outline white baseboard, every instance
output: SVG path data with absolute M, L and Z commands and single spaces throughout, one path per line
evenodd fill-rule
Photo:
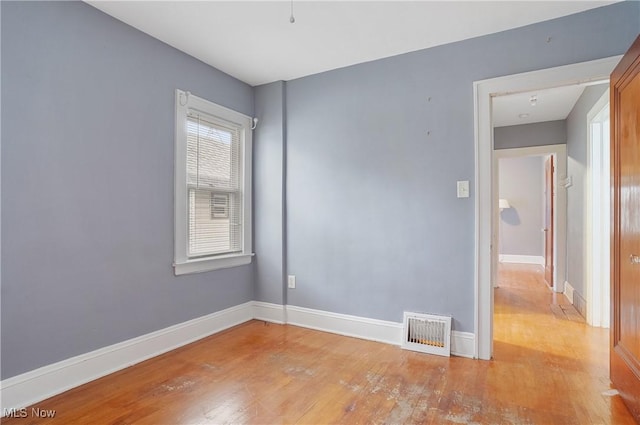
M 393 322 L 335 313 L 293 306 L 289 306 L 253 301 L 233 307 L 87 353 L 77 356 L 0 381 L 0 391 L 2 395 L 0 402 L 1 416 L 13 409 L 23 408 L 83 384 L 185 345 L 247 321 L 257 319 L 281 324 L 285 323 L 332 333 L 396 345 L 401 345 L 403 323 Z M 452 331 L 451 346 L 453 355 L 474 358 L 475 337 L 473 333 Z
M 253 315 L 253 302 L 248 302 L 221 311 L 109 346 L 33 370 L 1 381 L 0 386 L 2 396 L 0 409 L 3 414 L 11 409 L 20 409 L 101 377 L 177 348 L 252 319 Z
M 280 324 L 284 324 L 287 323 L 286 310 L 283 305 L 281 305 L 257 301 L 253 301 L 253 318 L 259 320 Z
M 393 322 L 335 313 L 288 305 L 287 307 L 287 314 L 288 324 L 353 337 L 396 345 L 400 345 L 402 334 L 402 323 Z
M 453 330 L 451 337 L 451 354 L 455 356 L 470 358 L 472 359 L 475 358 L 475 334 L 468 332 L 463 332 Z
M 403 325 L 399 323 L 323 311 L 287 305 L 287 312 L 288 324 L 304 327 L 357 338 L 376 341 L 401 346 Z M 451 355 L 474 358 L 475 346 L 475 334 L 466 332 L 452 331 L 451 340 Z
M 531 264 L 535 264 L 543 266 L 545 265 L 545 261 L 543 256 L 519 255 L 499 254 L 499 261 L 505 263 L 510 263 Z
M 567 281 L 565 281 L 564 284 L 564 289 L 563 293 L 570 303 L 573 304 L 574 300 L 574 289 L 572 285 Z

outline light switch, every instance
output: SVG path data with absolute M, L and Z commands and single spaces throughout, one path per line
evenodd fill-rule
M 469 196 L 469 181 L 457 181 L 457 197 L 460 198 L 468 198 Z

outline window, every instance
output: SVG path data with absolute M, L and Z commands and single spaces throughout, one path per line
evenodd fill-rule
M 251 249 L 251 118 L 200 98 L 184 91 L 176 90 L 175 234 L 175 271 L 176 275 L 238 266 L 251 263 Z

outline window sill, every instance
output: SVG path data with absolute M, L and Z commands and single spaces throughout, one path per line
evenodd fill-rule
M 250 264 L 254 255 L 253 253 L 249 254 L 236 254 L 223 256 L 219 256 L 214 258 L 206 258 L 194 260 L 190 260 L 179 263 L 174 263 L 174 267 L 175 275 L 179 275 L 204 272 L 227 268 L 235 267 Z

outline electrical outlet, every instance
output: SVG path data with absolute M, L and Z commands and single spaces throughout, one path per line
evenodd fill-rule
M 291 289 L 295 289 L 296 287 L 296 279 L 295 275 L 288 275 L 288 288 Z

